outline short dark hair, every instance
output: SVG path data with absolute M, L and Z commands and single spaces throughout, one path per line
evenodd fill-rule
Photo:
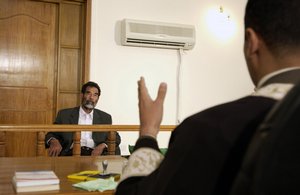
M 282 54 L 282 52 L 290 51 L 292 49 L 296 49 L 300 48 L 300 1 L 298 0 L 249 0 L 246 7 L 245 18 L 245 28 L 249 27 L 255 30 L 262 38 L 270 50 L 274 54 Z
M 94 82 L 90 81 L 86 83 L 82 86 L 81 91 L 81 92 L 83 95 L 86 91 L 87 87 L 94 87 L 98 89 L 99 95 L 100 97 L 101 91 L 101 90 L 98 84 Z

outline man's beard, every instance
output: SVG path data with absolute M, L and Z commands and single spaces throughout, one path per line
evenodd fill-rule
M 90 109 L 94 109 L 94 107 L 95 107 L 93 102 L 89 101 L 86 101 L 83 105 L 85 108 Z

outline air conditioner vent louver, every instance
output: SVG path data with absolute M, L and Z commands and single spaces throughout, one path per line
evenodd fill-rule
M 192 49 L 195 44 L 195 31 L 194 26 L 188 25 L 176 24 L 156 22 L 144 21 L 124 19 L 122 22 L 122 45 L 132 46 L 149 47 L 161 48 L 176 49 Z
M 128 38 L 127 41 L 128 43 L 139 44 L 143 44 L 157 46 L 164 46 L 179 47 L 183 48 L 185 45 L 185 43 L 181 42 L 168 42 L 162 41 L 148 40 L 136 39 L 132 39 Z

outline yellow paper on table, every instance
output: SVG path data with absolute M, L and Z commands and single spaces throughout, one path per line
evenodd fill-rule
M 88 171 L 84 171 L 76 173 L 71 174 L 67 176 L 68 179 L 72 179 L 77 180 L 86 181 L 98 179 L 98 178 L 92 176 L 99 175 L 100 173 L 100 171 L 86 170 Z
M 101 172 L 99 171 L 95 171 L 87 170 L 89 171 L 84 171 L 68 175 L 67 177 L 68 179 L 84 181 L 88 181 L 97 179 L 101 178 L 102 179 L 107 179 L 111 177 L 113 177 L 117 182 L 120 178 L 120 174 L 116 173 L 101 174 Z

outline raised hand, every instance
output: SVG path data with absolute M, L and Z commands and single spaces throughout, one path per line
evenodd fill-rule
M 138 82 L 138 91 L 139 105 L 140 127 L 140 136 L 150 136 L 156 138 L 157 134 L 158 134 L 163 115 L 163 105 L 167 90 L 167 86 L 166 83 L 161 83 L 158 90 L 157 96 L 155 100 L 152 100 L 148 92 L 148 90 L 145 83 L 145 80 L 142 76 Z

